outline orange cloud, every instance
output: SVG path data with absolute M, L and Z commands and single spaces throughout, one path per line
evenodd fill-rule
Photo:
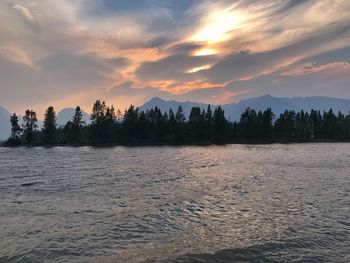
M 217 88 L 221 88 L 225 87 L 225 84 L 218 84 L 201 81 L 179 82 L 172 80 L 167 80 L 165 81 L 151 81 L 150 83 L 152 87 L 157 87 L 159 90 L 163 91 L 168 92 L 175 95 L 185 94 L 191 91 L 196 90 L 204 89 Z
M 214 100 L 216 104 L 222 104 L 230 102 L 230 100 L 234 97 L 244 94 L 248 93 L 249 91 L 250 90 L 246 90 L 238 92 L 225 91 L 217 95 L 210 96 L 214 99 Z

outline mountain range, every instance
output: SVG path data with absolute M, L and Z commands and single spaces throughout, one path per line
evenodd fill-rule
M 336 112 L 340 111 L 345 114 L 350 113 L 350 99 L 343 99 L 317 96 L 311 97 L 294 97 L 290 98 L 280 97 L 275 97 L 268 95 L 247 99 L 236 103 L 224 104 L 222 106 L 225 112 L 225 116 L 232 121 L 239 120 L 241 113 L 248 107 L 252 108 L 258 111 L 270 107 L 276 116 L 287 110 L 301 111 L 302 110 L 308 112 L 312 109 L 323 111 L 328 111 L 331 107 L 335 113 Z M 192 107 L 199 107 L 202 109 L 207 109 L 208 104 L 193 102 L 181 102 L 173 100 L 170 101 L 164 100 L 158 97 L 155 97 L 150 100 L 138 108 L 144 111 L 156 107 L 160 108 L 162 112 L 169 111 L 170 108 L 176 111 L 180 104 L 183 108 L 186 116 L 188 116 Z M 5 109 L 0 107 L 0 140 L 6 139 L 10 134 L 10 125 L 9 120 L 10 112 Z M 57 122 L 58 126 L 66 124 L 70 120 L 74 114 L 74 108 L 64 108 L 57 115 Z M 90 123 L 90 119 L 87 113 L 83 112 L 83 119 L 86 123 Z M 40 122 L 38 127 L 42 127 L 42 122 Z M 212 105 L 213 109 L 218 105 Z M 19 116 L 19 120 L 21 120 L 22 116 Z
M 294 97 L 290 98 L 280 97 L 274 97 L 270 95 L 263 95 L 265 96 L 251 98 L 235 103 L 226 104 L 222 105 L 225 112 L 225 115 L 229 120 L 234 121 L 239 120 L 241 113 L 248 107 L 255 109 L 257 111 L 271 108 L 275 115 L 277 116 L 286 110 L 289 110 L 310 112 L 311 109 L 323 111 L 328 111 L 331 107 L 335 113 L 336 112 L 340 111 L 345 114 L 349 113 L 350 109 L 350 99 L 340 99 L 336 98 L 315 96 L 316 97 Z M 171 108 L 175 111 L 180 104 L 183 108 L 186 115 L 188 117 L 192 107 L 199 107 L 202 109 L 206 109 L 208 105 L 207 104 L 192 102 L 188 102 L 168 101 L 155 97 L 140 107 L 140 110 L 147 111 L 145 110 L 153 108 L 156 106 L 161 109 L 162 112 L 167 111 Z M 212 105 L 212 109 L 216 107 L 218 105 Z

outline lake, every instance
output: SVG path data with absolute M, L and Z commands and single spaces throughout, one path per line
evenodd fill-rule
M 0 148 L 0 262 L 259 262 L 350 262 L 350 144 L 323 144 L 260 145 L 238 145 L 199 147 L 122 147 L 100 148 L 89 147 L 21 148 Z

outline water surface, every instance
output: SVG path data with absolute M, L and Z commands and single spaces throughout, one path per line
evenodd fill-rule
M 259 262 L 350 262 L 350 144 L 297 144 L 293 145 L 239 145 L 203 147 L 124 147 L 102 148 L 85 147 L 77 148 L 0 148 L 0 262 Z

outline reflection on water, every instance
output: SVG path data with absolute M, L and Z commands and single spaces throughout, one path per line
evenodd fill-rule
M 252 262 L 350 262 L 349 250 L 350 244 L 350 144 L 299 144 L 295 145 L 235 145 L 219 147 L 196 147 L 92 148 L 24 148 L 12 149 L 0 148 L 0 262 L 68 262 Z

